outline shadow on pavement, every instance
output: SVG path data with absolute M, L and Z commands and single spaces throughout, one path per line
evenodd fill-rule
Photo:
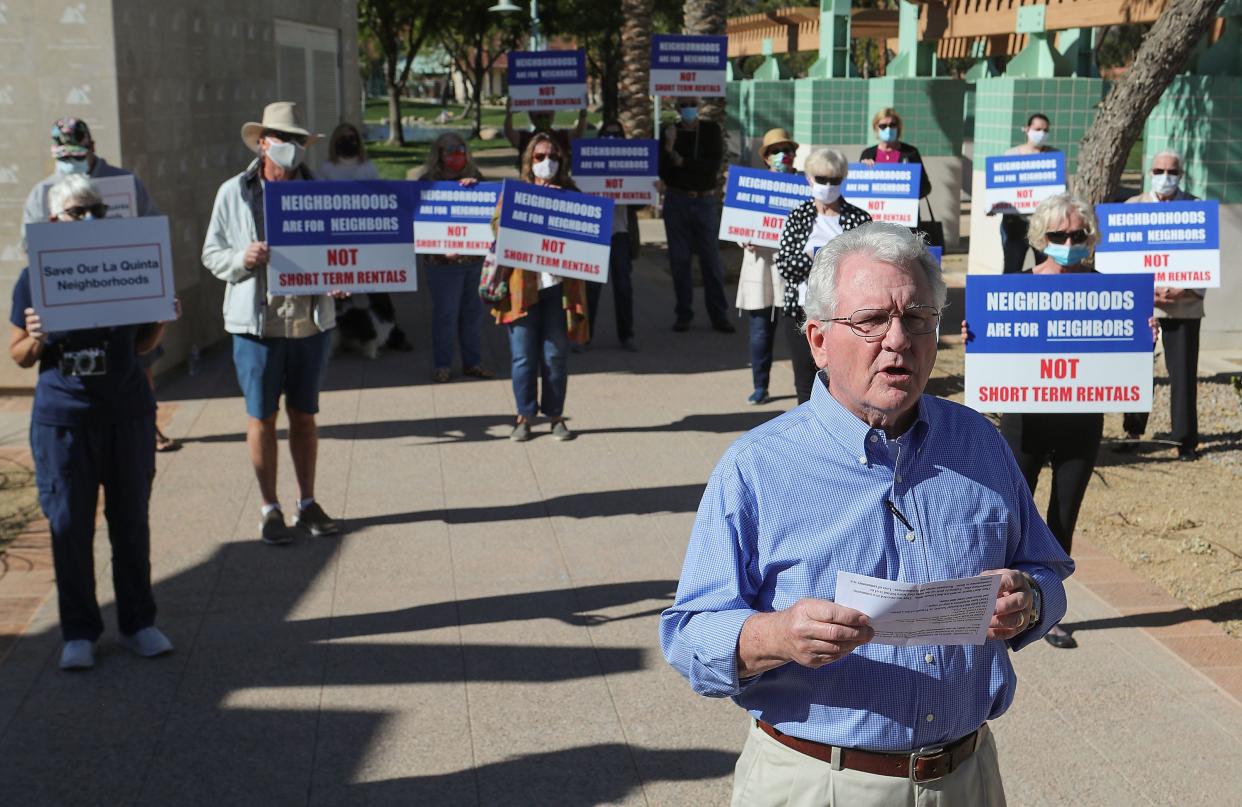
M 1156 611 L 1109 618 L 1088 620 L 1071 623 L 1062 623 L 1062 627 L 1069 631 L 1098 630 L 1120 628 L 1148 628 L 1167 627 L 1197 620 L 1206 620 L 1216 623 L 1232 620 L 1242 619 L 1242 598 L 1238 598 L 1206 608 L 1196 609 L 1185 607 L 1169 611 Z
M 447 524 L 470 524 L 553 517 L 587 518 L 626 515 L 643 515 L 657 513 L 683 513 L 696 511 L 703 491 L 703 484 L 671 486 L 570 494 L 552 497 L 545 500 L 517 504 L 414 511 L 349 519 L 345 527 L 353 532 L 372 526 L 441 521 Z

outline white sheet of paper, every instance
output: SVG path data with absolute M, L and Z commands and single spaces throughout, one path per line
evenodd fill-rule
M 981 645 L 985 642 L 1001 579 L 998 574 L 924 583 L 911 583 L 882 579 L 838 570 L 835 602 L 867 614 L 875 634 L 872 643 L 903 647 L 914 645 Z

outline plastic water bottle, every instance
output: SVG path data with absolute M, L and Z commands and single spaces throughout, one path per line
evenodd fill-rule
M 190 376 L 196 375 L 199 371 L 200 355 L 198 344 L 192 344 L 187 359 L 187 371 Z

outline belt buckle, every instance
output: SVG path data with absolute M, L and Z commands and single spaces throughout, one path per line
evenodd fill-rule
M 920 759 L 930 759 L 940 755 L 947 755 L 947 751 L 945 745 L 938 745 L 936 746 L 925 746 L 915 750 L 909 754 L 909 777 L 914 784 L 921 784 L 935 781 L 941 779 L 944 775 L 936 776 L 925 778 L 919 778 L 916 771 L 917 763 Z

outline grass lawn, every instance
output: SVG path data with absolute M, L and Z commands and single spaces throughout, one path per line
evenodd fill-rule
M 388 146 L 381 142 L 372 142 L 367 144 L 368 156 L 375 165 L 382 179 L 406 179 L 407 171 L 411 168 L 422 166 L 426 160 L 430 144 L 426 143 L 408 144 L 403 147 Z M 477 158 L 492 150 L 507 148 L 509 144 L 503 138 L 487 141 L 476 138 L 468 142 L 470 150 Z M 487 167 L 483 167 L 484 175 L 488 174 Z
M 401 115 L 421 118 L 432 124 L 441 111 L 447 110 L 453 117 L 451 125 L 473 126 L 474 117 L 464 120 L 460 119 L 464 109 L 463 105 L 452 103 L 444 106 L 432 101 L 404 99 L 401 106 Z M 365 121 L 369 123 L 378 123 L 388 116 L 388 102 L 386 98 L 369 98 L 366 103 Z M 485 106 L 482 115 L 482 126 L 503 127 L 505 112 L 504 106 Z M 571 127 L 576 123 L 578 112 L 574 110 L 565 110 L 557 113 L 556 124 L 561 127 Z M 515 126 L 523 126 L 529 123 L 524 114 L 518 113 L 515 117 Z M 598 125 L 600 115 L 593 113 L 588 116 L 591 123 Z

